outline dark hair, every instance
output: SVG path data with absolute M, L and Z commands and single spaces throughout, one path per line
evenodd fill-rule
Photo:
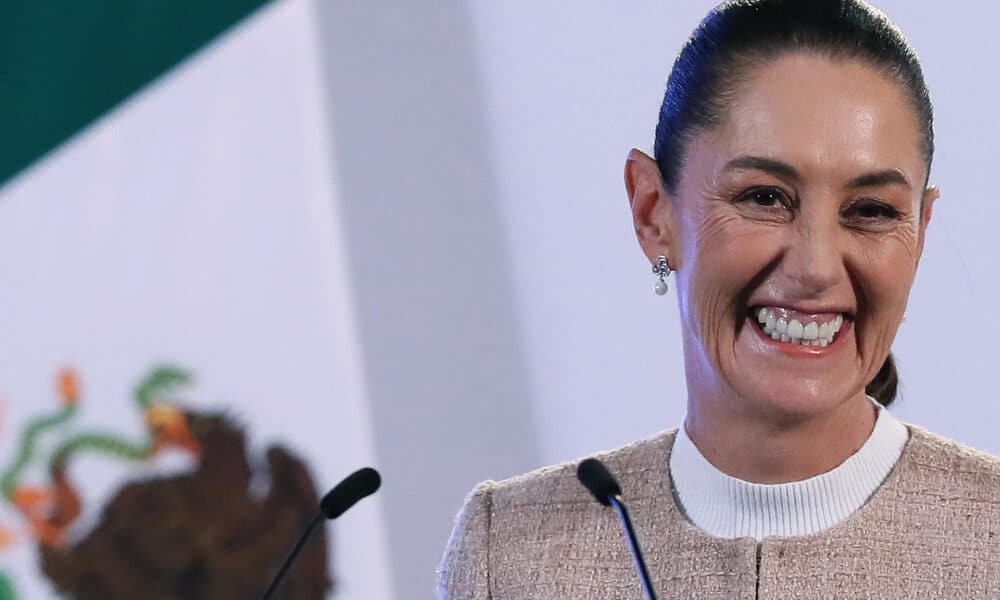
M 670 193 L 676 194 L 688 142 L 697 132 L 720 125 L 736 89 L 749 70 L 789 52 L 810 51 L 834 59 L 859 60 L 885 73 L 905 89 L 911 99 L 919 122 L 922 150 L 929 174 L 934 149 L 932 104 L 917 56 L 899 29 L 882 13 L 862 0 L 730 0 L 720 5 L 706 16 L 678 55 L 670 74 L 656 129 L 654 153 L 664 185 Z M 866 387 L 866 392 L 886 407 L 895 399 L 899 376 L 890 354 L 873 380 Z

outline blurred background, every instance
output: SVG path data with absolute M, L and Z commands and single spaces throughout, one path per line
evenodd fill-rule
M 211 3 L 105 0 L 74 4 L 13 2 L 0 9 L 0 571 L 0 598 L 97 597 L 250 597 L 261 589 L 324 491 L 359 466 L 374 465 L 384 476 L 384 488 L 315 538 L 285 591 L 290 598 L 433 598 L 436 567 L 463 497 L 480 479 L 498 479 L 622 444 L 680 424 L 686 403 L 675 296 L 654 297 L 649 266 L 635 244 L 621 178 L 628 149 L 648 149 L 672 58 L 712 3 L 704 0 L 558 3 L 445 0 L 429 3 L 322 0 L 221 0 Z M 920 53 L 936 108 L 937 151 L 931 181 L 942 188 L 908 313 L 895 345 L 903 383 L 897 416 L 991 453 L 1000 453 L 993 372 L 1000 327 L 991 307 L 1000 304 L 995 243 L 1000 204 L 991 196 L 1000 129 L 994 116 L 1000 42 L 992 30 L 999 11 L 991 2 L 925 3 L 886 0 L 876 3 L 897 22 Z

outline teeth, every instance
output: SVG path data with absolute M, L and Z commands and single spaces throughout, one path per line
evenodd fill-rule
M 782 318 L 778 318 L 777 320 L 775 329 L 780 335 L 785 336 L 788 331 L 788 323 L 786 319 Z
M 828 346 L 834 339 L 843 326 L 844 318 L 842 314 L 838 314 L 835 318 L 827 322 L 821 323 L 811 321 L 805 324 L 796 319 L 787 320 L 787 313 L 786 309 L 762 307 L 757 310 L 756 317 L 766 335 L 777 341 L 819 348 Z

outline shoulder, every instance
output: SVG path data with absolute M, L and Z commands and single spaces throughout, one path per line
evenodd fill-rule
M 980 450 L 962 444 L 926 430 L 918 426 L 907 424 L 911 437 L 904 454 L 906 458 L 910 479 L 930 491 L 935 491 L 945 498 L 956 499 L 960 498 L 992 505 L 993 510 L 1000 513 L 1000 458 Z
M 497 510 L 531 506 L 594 503 L 593 499 L 578 481 L 575 470 L 581 459 L 541 468 L 506 480 L 480 484 L 475 493 L 489 492 L 493 509 Z M 654 479 L 663 473 L 677 430 L 672 429 L 615 449 L 603 451 L 590 455 L 602 461 L 630 494 L 640 493 Z
M 913 461 L 930 470 L 945 473 L 951 478 L 971 475 L 978 479 L 987 479 L 991 483 L 1000 482 L 1000 458 L 983 451 L 971 447 L 911 424 L 906 424 L 911 436 L 908 449 Z
M 546 467 L 507 480 L 482 482 L 470 493 L 456 523 L 439 572 L 440 598 L 539 597 L 551 595 L 553 580 L 571 586 L 575 593 L 566 597 L 591 597 L 584 590 L 593 577 L 595 566 L 628 573 L 630 560 L 622 545 L 614 514 L 597 503 L 576 479 L 577 460 Z M 630 500 L 663 493 L 669 455 L 676 429 L 619 448 L 595 454 L 618 479 Z M 596 554 L 585 562 L 569 560 L 582 549 L 615 548 L 598 561 Z M 660 511 L 660 520 L 669 511 Z

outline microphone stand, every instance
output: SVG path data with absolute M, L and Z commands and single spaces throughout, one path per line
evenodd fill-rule
M 325 519 L 332 520 L 339 517 L 361 499 L 370 495 L 377 491 L 381 484 L 381 478 L 378 472 L 370 467 L 366 467 L 354 472 L 339 483 L 325 495 L 320 502 L 317 513 L 299 538 L 291 552 L 284 562 L 279 571 L 263 595 L 261 600 L 268 600 L 277 589 L 293 561 L 313 532 L 316 526 Z
M 605 506 L 613 506 L 617 513 L 626 536 L 634 561 L 634 565 L 640 580 L 645 595 L 648 600 L 657 600 L 650 575 L 646 566 L 629 513 L 621 496 L 622 492 L 620 485 L 604 464 L 596 458 L 589 458 L 582 461 L 577 468 L 577 476 L 580 482 L 593 496 L 599 503 Z
M 618 495 L 610 495 L 607 499 L 616 511 L 626 534 L 626 536 L 645 595 L 648 600 L 658 600 L 653 588 L 652 581 L 639 546 L 638 539 L 634 529 L 626 506 Z
M 326 517 L 321 513 L 317 512 L 316 516 L 314 517 L 300 537 L 269 586 L 262 596 L 262 600 L 268 600 L 275 592 L 283 580 L 287 571 L 297 555 L 310 537 L 315 527 Z

